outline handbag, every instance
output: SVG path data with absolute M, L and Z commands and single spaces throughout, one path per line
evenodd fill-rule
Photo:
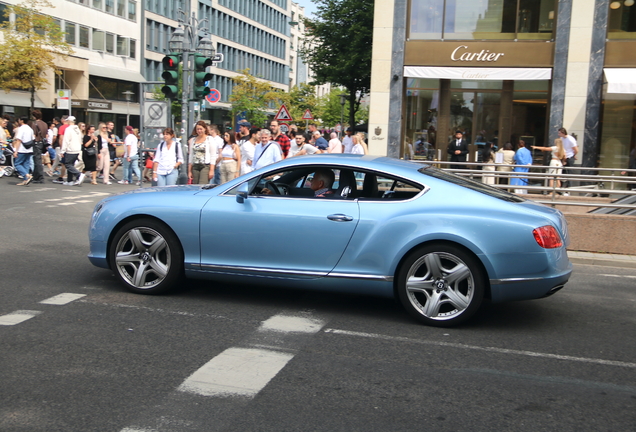
M 87 156 L 91 157 L 96 155 L 97 154 L 96 149 L 94 146 L 89 147 L 85 148 L 85 152 L 86 156 Z
M 35 140 L 29 140 L 31 141 L 23 142 L 22 143 L 22 147 L 24 147 L 26 149 L 31 149 L 34 145 L 35 144 Z

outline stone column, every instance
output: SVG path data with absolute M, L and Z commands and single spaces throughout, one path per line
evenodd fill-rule
M 554 60 L 552 75 L 552 83 L 550 105 L 548 139 L 548 143 L 552 143 L 558 136 L 558 129 L 563 126 L 563 122 L 565 98 L 566 77 L 568 62 L 568 52 L 570 36 L 570 27 L 572 7 L 572 0 L 559 0 L 558 5 L 555 37 Z
M 603 71 L 605 52 L 605 47 L 609 10 L 609 6 L 610 0 L 596 0 L 594 7 L 594 19 L 592 31 L 592 40 L 590 56 L 587 98 L 585 120 L 585 130 L 583 144 L 584 146 L 581 161 L 582 166 L 589 167 L 595 167 L 597 163 L 599 143 L 599 128 L 602 99 Z

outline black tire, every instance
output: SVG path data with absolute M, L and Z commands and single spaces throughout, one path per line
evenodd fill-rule
M 398 273 L 397 287 L 399 299 L 409 314 L 419 321 L 431 326 L 448 327 L 459 324 L 469 319 L 479 308 L 483 299 L 486 283 L 485 273 L 473 255 L 453 245 L 447 244 L 431 244 L 422 246 L 411 253 L 402 264 Z
M 111 268 L 124 285 L 132 292 L 146 294 L 157 294 L 165 292 L 174 286 L 182 275 L 184 258 L 182 249 L 179 241 L 175 234 L 163 223 L 149 219 L 139 219 L 130 222 L 121 227 L 113 238 L 109 248 L 109 255 Z

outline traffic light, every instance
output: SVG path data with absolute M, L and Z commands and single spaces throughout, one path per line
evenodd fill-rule
M 210 88 L 206 86 L 206 82 L 212 79 L 213 75 L 210 73 L 206 72 L 206 68 L 212 65 L 213 62 L 211 58 L 207 58 L 205 55 L 199 54 L 194 54 L 194 97 L 197 99 L 205 98 L 210 92 Z
M 181 61 L 181 54 L 171 54 L 164 57 L 162 61 L 164 71 L 162 74 L 165 84 L 161 89 L 162 93 L 169 99 L 176 99 L 178 94 L 179 65 Z

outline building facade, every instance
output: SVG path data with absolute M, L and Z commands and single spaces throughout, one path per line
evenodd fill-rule
M 140 49 L 141 33 L 141 2 L 134 0 L 51 0 L 52 8 L 46 8 L 40 12 L 52 16 L 66 35 L 66 41 L 74 48 L 74 54 L 66 59 L 59 59 L 56 66 L 63 72 L 59 76 L 48 71 L 49 82 L 53 85 L 36 92 L 35 107 L 41 109 L 45 120 L 50 120 L 54 117 L 68 114 L 70 110 L 57 108 L 57 90 L 71 90 L 71 113 L 80 121 L 95 125 L 102 121 L 114 121 L 120 134 L 126 124 L 139 125 L 139 82 L 144 81 L 141 74 L 142 54 Z M 0 108 L 3 114 L 18 116 L 27 115 L 30 105 L 30 93 L 16 90 L 8 93 L 0 92 Z M 13 0 L 3 0 L 0 4 L 0 19 L 6 20 L 4 13 L 8 5 L 21 3 Z
M 631 0 L 376 0 L 370 112 L 370 149 L 372 153 L 403 157 L 407 143 L 421 144 L 421 149 L 415 148 L 416 157 L 447 161 L 446 147 L 455 130 L 461 130 L 475 150 L 481 142 L 491 141 L 499 145 L 509 142 L 516 145 L 520 139 L 542 146 L 551 146 L 561 126 L 578 136 L 579 150 L 577 164 L 590 167 L 627 168 L 630 156 L 636 156 L 636 55 L 632 45 L 636 43 L 636 4 Z
M 207 31 L 210 35 L 217 52 L 223 54 L 224 61 L 211 68 L 212 78 L 208 86 L 220 92 L 220 100 L 213 104 L 206 101 L 200 114 L 201 118 L 216 124 L 232 125 L 229 98 L 232 93 L 233 84 L 232 77 L 239 75 L 241 71 L 248 69 L 252 75 L 267 81 L 274 87 L 285 91 L 289 90 L 291 76 L 290 67 L 290 32 L 291 2 L 287 0 L 183 0 L 190 2 L 189 7 L 199 23 L 199 28 Z M 182 1 L 159 0 L 145 3 L 145 51 L 144 76 L 149 81 L 160 81 L 163 68 L 161 61 L 164 56 L 169 53 L 168 42 L 184 16 L 180 11 L 185 9 Z

